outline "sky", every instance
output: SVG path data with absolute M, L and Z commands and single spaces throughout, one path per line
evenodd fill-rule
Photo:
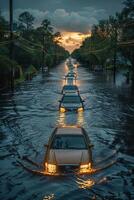
M 18 19 L 19 14 L 25 11 L 29 11 L 35 18 L 35 26 L 39 26 L 42 20 L 48 18 L 51 22 L 51 23 L 56 31 L 60 31 L 62 35 L 62 44 L 67 50 L 72 51 L 80 46 L 84 38 L 90 35 L 91 28 L 93 24 L 97 24 L 99 19 L 107 19 L 109 15 L 113 15 L 118 12 L 123 8 L 123 3 L 122 5 L 123 0 L 13 0 L 14 4 L 14 20 Z M 8 10 L 8 0 L 0 0 L 0 9 L 4 18 L 8 19 L 9 15 Z

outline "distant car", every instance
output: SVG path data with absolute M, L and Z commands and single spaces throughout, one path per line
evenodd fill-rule
M 74 67 L 72 63 L 70 62 L 67 63 L 69 69 L 74 69 Z
M 75 94 L 79 93 L 79 90 L 77 86 L 75 85 L 64 85 L 62 90 L 62 94 L 64 94 L 69 93 L 67 94 L 73 93 L 77 93 Z
M 64 94 L 60 102 L 59 109 L 61 112 L 72 111 L 76 111 L 80 112 L 84 110 L 84 103 L 83 105 L 84 100 L 82 100 L 81 96 L 78 94 Z
M 68 74 L 64 77 L 68 78 L 66 77 L 75 77 L 76 79 L 77 74 L 76 73 L 72 71 L 73 72 L 68 72 Z
M 65 79 L 65 83 L 68 85 L 75 85 L 76 83 L 76 77 L 66 77 Z
M 53 175 L 60 175 L 68 173 L 75 173 L 82 174 L 89 173 L 92 167 L 92 154 L 91 149 L 93 146 L 90 141 L 86 132 L 82 127 L 72 126 L 66 126 L 62 127 L 56 127 L 52 134 L 47 145 L 45 145 L 47 149 L 46 150 L 45 158 L 44 160 L 45 170 L 46 174 Z

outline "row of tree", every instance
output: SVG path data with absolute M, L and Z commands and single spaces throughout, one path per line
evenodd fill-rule
M 33 74 L 41 68 L 47 67 L 49 68 L 57 64 L 63 60 L 67 57 L 69 53 L 60 45 L 61 34 L 58 32 L 55 33 L 51 25 L 50 20 L 44 19 L 39 27 L 35 28 L 34 25 L 35 18 L 28 12 L 24 12 L 20 14 L 17 22 L 13 24 L 13 36 L 11 41 L 9 30 L 9 24 L 0 14 L 0 84 L 0 88 L 10 86 L 12 77 L 12 71 L 13 69 L 13 74 L 15 81 L 25 79 L 29 74 Z
M 126 0 L 124 3 L 124 7 L 122 11 L 114 16 L 108 16 L 110 17 L 106 20 L 100 20 L 98 24 L 97 25 L 93 25 L 91 33 L 91 37 L 85 39 L 85 40 L 79 49 L 75 50 L 72 54 L 72 56 L 76 58 L 80 61 L 84 63 L 88 63 L 91 67 L 100 66 L 100 65 L 107 68 L 112 68 L 114 69 L 118 66 L 128 66 L 130 65 L 133 72 L 133 80 L 134 78 L 134 0 Z

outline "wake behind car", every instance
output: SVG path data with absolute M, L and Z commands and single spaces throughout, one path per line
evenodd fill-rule
M 62 94 L 69 94 L 74 93 L 78 94 L 79 92 L 79 90 L 77 86 L 75 85 L 64 85 L 62 90 Z
M 60 112 L 71 111 L 75 111 L 80 112 L 84 110 L 84 103 L 83 105 L 84 100 L 82 100 L 81 96 L 78 94 L 64 94 L 60 102 L 59 107 Z
M 45 145 L 47 148 L 44 161 L 45 173 L 51 175 L 57 175 L 69 173 L 75 173 L 82 174 L 89 173 L 92 167 L 92 156 L 91 147 L 93 146 L 90 141 L 86 132 L 82 127 L 72 126 L 62 126 L 64 127 L 59 127 L 55 128 L 51 136 L 47 145 Z

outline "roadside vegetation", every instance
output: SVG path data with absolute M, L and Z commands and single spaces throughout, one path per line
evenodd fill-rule
M 133 82 L 134 80 L 134 0 L 127 0 L 123 3 L 124 7 L 122 11 L 114 16 L 108 16 L 110 17 L 106 20 L 100 20 L 98 24 L 97 25 L 93 25 L 91 32 L 91 37 L 86 38 L 83 42 L 80 48 L 75 50 L 71 55 L 82 63 L 88 64 L 89 68 L 94 70 L 94 69 L 98 68 L 114 70 L 115 72 L 116 68 L 125 68 L 131 71 L 132 77 Z
M 11 40 L 9 29 L 9 23 L 3 18 L 0 13 L 0 90 L 11 86 L 12 76 L 13 73 L 14 82 L 15 84 L 20 82 L 26 79 L 31 79 L 33 75 L 34 75 L 41 69 L 43 70 L 44 67 L 48 67 L 48 69 L 54 66 L 59 63 L 67 57 L 68 57 L 68 52 L 62 47 L 60 45 L 61 34 L 58 32 L 55 33 L 52 26 L 50 20 L 44 19 L 39 27 L 35 28 L 34 24 L 35 18 L 27 11 L 20 14 L 17 22 L 13 23 L 13 35 Z

